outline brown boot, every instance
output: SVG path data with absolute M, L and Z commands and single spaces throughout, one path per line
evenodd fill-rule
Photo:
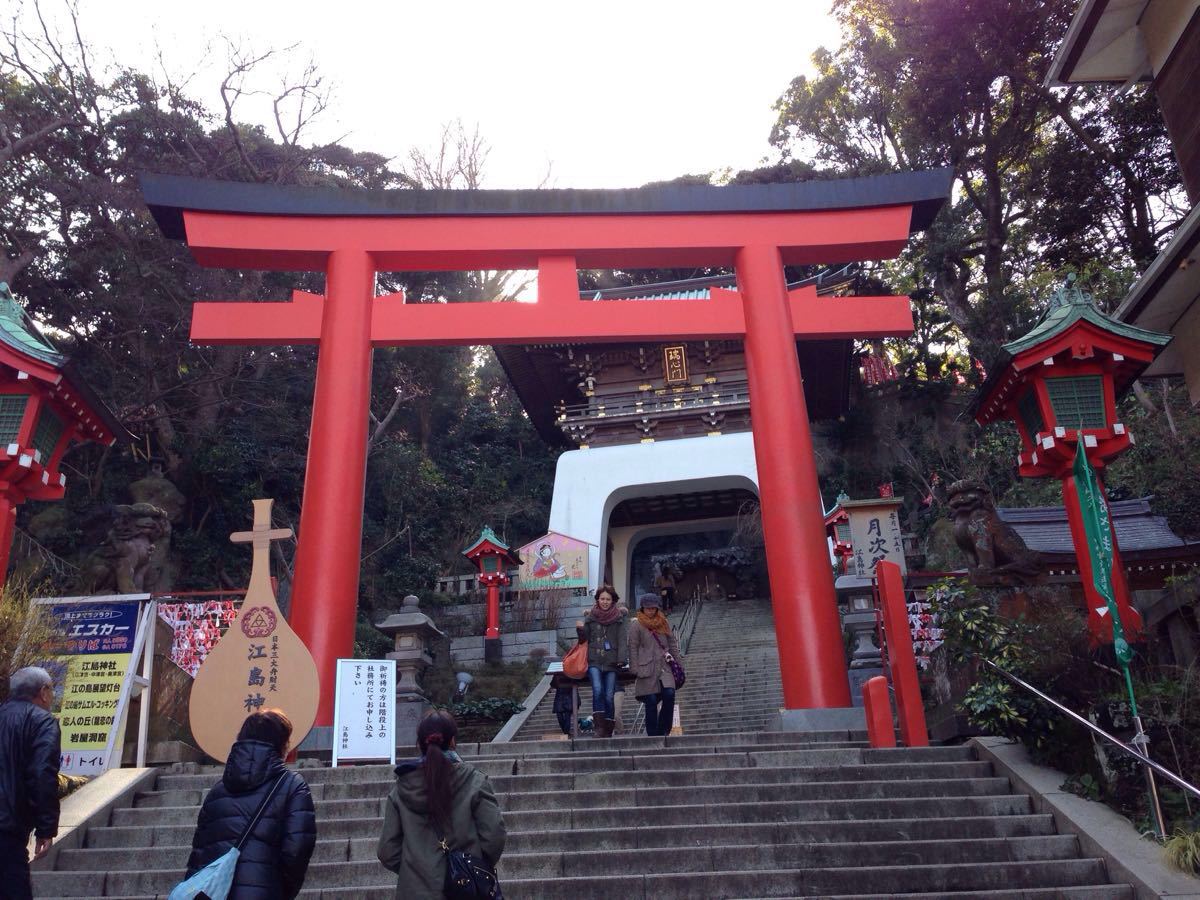
M 592 717 L 593 723 L 593 731 L 594 737 L 599 738 L 607 737 L 611 736 L 612 723 L 604 713 L 593 713 Z

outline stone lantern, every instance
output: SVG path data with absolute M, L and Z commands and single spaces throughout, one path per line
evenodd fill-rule
M 61 458 L 71 444 L 92 441 L 112 446 L 118 439 L 133 440 L 129 434 L 73 370 L 66 356 L 45 338 L 10 291 L 7 284 L 0 281 L 0 581 L 6 576 L 17 506 L 26 500 L 59 500 L 64 495 L 66 479 L 59 469 Z
M 430 706 L 429 699 L 422 686 L 424 672 L 432 663 L 431 643 L 444 636 L 431 618 L 420 611 L 418 598 L 412 594 L 403 598 L 401 611 L 392 615 L 374 627 L 394 639 L 394 651 L 386 654 L 386 658 L 396 660 L 397 729 L 397 746 L 415 743 L 417 725 Z
M 1052 477 L 1062 480 L 1064 502 L 1088 610 L 1089 630 L 1096 640 L 1112 640 L 1112 625 L 1102 617 L 1108 606 L 1094 588 L 1079 496 L 1071 469 L 1080 441 L 1102 487 L 1105 466 L 1133 444 L 1133 435 L 1117 418 L 1116 401 L 1172 338 L 1113 320 L 1094 307 L 1091 295 L 1081 291 L 1073 273 L 1051 299 L 1050 308 L 1040 323 L 1027 334 L 1003 347 L 1006 359 L 991 372 L 975 401 L 975 420 L 981 425 L 1009 419 L 1015 423 L 1023 445 L 1017 460 L 1019 473 L 1026 477 Z M 1126 635 L 1137 635 L 1142 629 L 1141 618 L 1133 606 L 1113 531 L 1113 588 Z
M 500 633 L 499 588 L 510 581 L 506 571 L 506 567 L 520 565 L 520 557 L 498 538 L 489 526 L 484 526 L 479 538 L 461 553 L 477 566 L 479 573 L 479 581 L 487 588 L 486 621 L 484 648 L 485 662 L 502 662 L 503 654 Z

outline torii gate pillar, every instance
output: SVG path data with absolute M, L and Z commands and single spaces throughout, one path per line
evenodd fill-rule
M 311 651 L 323 682 L 316 724 L 333 724 L 331 679 L 336 671 L 336 659 L 352 654 L 357 615 L 372 361 L 371 327 L 375 271 L 367 252 L 337 249 L 328 256 L 327 290 L 322 309 L 321 333 L 304 489 L 289 623 Z
M 901 336 L 912 331 L 907 297 L 818 298 L 814 288 L 788 292 L 783 266 L 887 258 L 900 252 L 912 231 L 926 227 L 949 193 L 951 172 L 943 170 L 801 184 L 639 189 L 630 191 L 400 191 L 372 194 L 143 176 L 147 202 L 167 237 L 185 238 L 201 265 L 326 273 L 325 297 L 296 293 L 291 303 L 202 303 L 195 306 L 191 339 L 208 344 L 318 343 L 317 377 L 290 623 L 312 651 L 322 682 L 317 725 L 332 723 L 335 660 L 352 652 L 357 603 L 372 347 L 541 343 L 565 340 L 617 343 L 657 340 L 743 339 L 745 346 L 764 531 L 785 703 L 788 709 L 849 708 L 850 696 L 796 341 Z M 406 304 L 403 297 L 374 297 L 375 271 L 473 270 L 538 269 L 538 303 Z M 635 268 L 721 265 L 734 268 L 740 291 L 713 290 L 708 301 L 589 302 L 579 299 L 577 268 Z
M 781 254 L 775 246 L 750 246 L 737 251 L 734 264 L 746 319 L 745 353 L 760 496 L 770 500 L 760 504 L 776 634 L 785 700 L 803 697 L 804 708 L 851 707 L 843 644 L 824 526 L 823 508 Z

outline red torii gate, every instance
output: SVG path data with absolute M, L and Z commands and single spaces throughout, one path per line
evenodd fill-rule
M 197 303 L 191 337 L 198 344 L 320 344 L 290 619 L 317 662 L 322 688 L 317 725 L 331 724 L 335 660 L 352 652 L 357 602 L 372 348 L 378 346 L 520 344 L 573 340 L 595 343 L 652 340 L 744 339 L 764 533 L 785 701 L 789 710 L 851 706 L 808 419 L 795 340 L 908 335 L 913 326 L 907 297 L 818 298 L 814 287 L 788 292 L 782 266 L 890 258 L 901 252 L 911 232 L 926 227 L 949 192 L 950 172 L 942 170 L 863 178 L 774 185 L 648 188 L 620 191 L 413 191 L 359 192 L 208 181 L 176 176 L 142 176 L 144 198 L 166 236 L 186 240 L 198 263 L 209 266 L 326 273 L 325 296 L 296 292 L 290 303 Z M 538 303 L 406 304 L 402 295 L 374 296 L 376 271 L 469 271 L 482 269 L 537 269 Z M 636 302 L 581 300 L 577 268 L 621 269 L 689 266 L 734 267 L 739 290 L 713 290 L 711 300 Z

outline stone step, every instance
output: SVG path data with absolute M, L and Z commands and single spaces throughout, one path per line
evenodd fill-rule
M 984 762 L 963 762 L 896 765 L 863 765 L 819 768 L 771 767 L 668 770 L 644 774 L 624 771 L 577 774 L 499 775 L 491 779 L 497 791 L 506 796 L 526 792 L 589 790 L 636 787 L 638 782 L 652 788 L 707 786 L 801 784 L 845 781 L 860 785 L 905 781 L 966 782 L 969 778 L 998 784 L 1004 779 L 991 779 L 991 765 Z M 386 795 L 394 783 L 389 770 L 386 776 L 374 781 L 324 782 L 311 785 L 315 798 L 328 800 L 379 797 Z M 200 791 L 181 788 L 139 794 L 137 806 L 186 805 L 187 796 L 199 796 Z M 211 784 L 206 776 L 173 776 L 173 784 L 185 779 Z
M 651 872 L 733 871 L 749 868 L 794 868 L 893 865 L 902 860 L 907 866 L 946 863 L 1070 859 L 1079 853 L 1075 836 L 1049 835 L 1019 838 L 837 843 L 776 843 L 684 845 L 671 854 L 664 854 L 661 847 L 579 849 L 577 845 L 507 852 L 502 861 L 502 875 L 513 878 L 603 875 L 616 871 Z M 136 854 L 114 854 L 108 849 L 61 850 L 59 871 L 181 871 L 191 850 L 190 845 L 145 848 Z M 376 865 L 377 837 L 318 841 L 311 863 L 355 862 Z
M 1065 886 L 1044 889 L 1030 888 L 1010 891 L 1006 890 L 968 891 L 872 894 L 833 895 L 827 900 L 901 900 L 905 898 L 925 900 L 1136 900 L 1136 895 L 1131 885 L 1096 884 L 1076 886 Z
M 934 820 L 899 818 L 888 820 L 832 820 L 820 822 L 740 823 L 666 825 L 649 829 L 629 828 L 626 822 L 611 827 L 519 831 L 509 828 L 508 851 L 521 852 L 580 849 L 668 847 L 754 843 L 849 842 L 1021 837 L 1055 834 L 1052 816 L 1033 813 L 1003 816 L 945 817 Z M 152 827 L 111 826 L 89 829 L 86 842 L 89 849 L 162 847 L 190 845 L 195 823 L 185 825 Z M 357 840 L 376 841 L 383 823 L 380 817 L 326 820 L 319 822 L 320 841 Z
M 1027 889 L 994 891 L 942 892 L 911 894 L 870 894 L 832 895 L 827 900 L 902 900 L 906 898 L 919 898 L 923 900 L 1136 900 L 1136 895 L 1129 885 L 1090 885 L 1041 889 Z M 385 887 L 374 888 L 320 889 L 304 890 L 297 896 L 303 900 L 393 900 L 395 893 L 393 884 Z M 106 895 L 106 900 L 164 900 L 162 895 L 146 894 L 133 896 Z M 65 897 L 48 897 L 44 900 L 69 900 Z M 789 900 L 798 900 L 794 895 Z M 511 897 L 510 886 L 506 885 Z
M 988 794 L 903 797 L 837 798 L 746 802 L 734 801 L 719 805 L 661 804 L 636 797 L 622 806 L 588 807 L 561 805 L 545 809 L 505 810 L 505 819 L 511 829 L 540 830 L 557 827 L 603 827 L 637 820 L 642 825 L 733 822 L 820 821 L 837 816 L 848 818 L 901 818 L 913 815 L 945 815 L 956 816 L 1021 814 L 1029 811 L 1029 798 L 1022 794 Z M 198 809 L 196 805 L 169 807 L 138 807 L 113 810 L 111 825 L 150 827 L 195 824 Z M 362 818 L 382 816 L 385 797 L 344 800 L 316 800 L 317 822 L 343 818 Z M 574 804 L 573 794 L 563 794 L 563 803 Z M 688 789 L 687 795 L 693 798 L 697 792 Z
M 710 848 L 686 852 L 615 852 L 607 867 L 593 855 L 565 853 L 556 858 L 562 867 L 572 867 L 580 857 L 582 869 L 601 869 L 576 875 L 540 867 L 554 864 L 555 857 L 517 856 L 517 871 L 510 877 L 504 857 L 498 867 L 503 887 L 511 897 L 615 897 L 611 889 L 661 897 L 744 897 L 750 892 L 804 896 L 827 896 L 834 893 L 861 893 L 886 887 L 892 891 L 1013 889 L 1025 887 L 1070 886 L 1101 883 L 1107 878 L 1103 862 L 1097 859 L 1025 859 L 1015 862 L 930 863 L 919 865 L 865 865 L 789 868 L 777 865 L 778 849 L 751 846 L 732 852 Z M 394 887 L 394 877 L 373 860 L 310 864 L 305 881 L 306 890 Z M 101 895 L 166 893 L 183 878 L 183 866 L 170 869 L 116 870 L 105 873 Z M 38 891 L 70 896 L 96 896 L 96 880 L 91 872 L 39 872 Z M 610 872 L 640 870 L 645 874 L 612 876 Z M 677 869 L 680 864 L 695 864 L 696 868 Z M 573 895 L 564 892 L 566 886 L 575 888 Z M 535 867 L 522 873 L 523 864 Z M 721 863 L 734 867 L 718 868 Z
M 639 898 L 662 900 L 703 897 L 709 900 L 750 897 L 805 897 L 915 890 L 951 891 L 1038 888 L 1100 884 L 1106 880 L 1102 861 L 1086 859 L 984 864 L 806 869 L 757 872 L 725 871 L 680 874 L 676 873 L 573 878 L 508 880 L 502 885 L 511 896 L 544 898 L 548 900 L 627 900 Z
M 777 781 L 755 782 L 741 780 L 736 784 L 708 784 L 704 789 L 706 798 L 713 802 L 732 800 L 787 800 L 905 797 L 968 796 L 1005 793 L 1010 789 L 1007 778 L 968 778 L 970 779 L 834 781 L 781 783 Z M 671 805 L 695 794 L 696 785 L 666 786 L 657 771 L 652 778 L 636 779 L 641 783 L 631 784 L 627 776 L 621 784 L 588 789 L 578 785 L 566 789 L 566 793 L 545 790 L 515 791 L 522 783 L 511 781 L 495 785 L 504 810 L 557 808 L 568 799 L 573 806 L 610 805 L 614 806 Z M 395 780 L 383 782 L 358 782 L 345 785 L 325 784 L 314 785 L 313 795 L 316 802 L 351 800 L 378 800 L 386 796 Z M 207 791 L 172 790 L 140 793 L 136 798 L 135 809 L 200 806 Z M 753 775 L 761 770 L 741 770 Z

